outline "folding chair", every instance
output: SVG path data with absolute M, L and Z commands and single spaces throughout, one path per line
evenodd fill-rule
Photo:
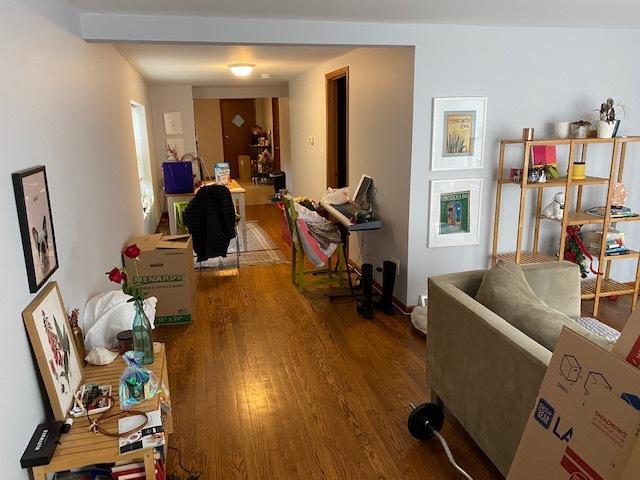
M 346 262 L 344 250 L 344 245 L 341 243 L 337 245 L 336 252 L 338 256 L 337 270 L 334 271 L 332 265 L 332 257 L 327 258 L 327 268 L 313 269 L 306 269 L 305 260 L 305 255 L 300 238 L 301 233 L 298 228 L 298 216 L 293 198 L 285 195 L 284 200 L 284 211 L 291 236 L 292 242 L 292 281 L 303 293 L 305 285 L 321 285 L 326 286 L 337 285 L 340 287 L 344 287 L 344 277 Z M 311 275 L 315 276 L 314 280 L 307 280 L 304 275 Z M 326 274 L 326 278 L 317 277 Z

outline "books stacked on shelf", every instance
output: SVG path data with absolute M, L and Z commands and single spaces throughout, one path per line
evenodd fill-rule
M 613 229 L 608 229 L 606 241 L 606 250 L 605 255 L 610 256 L 627 254 L 629 251 L 625 244 L 625 238 L 623 232 Z M 589 251 L 595 256 L 599 255 L 602 239 L 602 230 L 597 230 L 595 231 L 586 231 L 581 234 L 583 242 Z
M 121 455 L 128 454 L 140 451 L 144 449 L 153 448 L 155 460 L 155 476 L 156 480 L 166 480 L 164 452 L 165 437 L 164 428 L 162 422 L 161 410 L 159 409 L 148 413 L 148 422 L 142 429 L 128 435 L 119 439 L 119 450 Z M 129 480 L 142 479 L 146 478 L 143 462 L 137 460 L 128 462 L 126 461 L 121 462 L 112 468 L 112 476 L 114 480 Z M 125 417 L 118 420 L 118 428 L 120 432 L 126 432 L 134 428 L 139 420 L 135 417 Z
M 130 480 L 145 479 L 146 477 L 144 461 L 139 461 L 131 462 L 125 462 L 115 465 L 111 470 L 111 478 L 114 480 Z M 166 480 L 165 464 L 159 452 L 155 452 L 155 480 Z
M 611 214 L 610 216 L 612 219 L 619 218 L 638 217 L 638 213 L 632 211 L 630 207 L 618 206 L 611 206 Z M 585 210 L 585 213 L 592 215 L 603 217 L 605 216 L 606 207 L 602 206 L 597 206 Z

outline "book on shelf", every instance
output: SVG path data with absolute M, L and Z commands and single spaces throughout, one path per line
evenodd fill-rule
M 148 448 L 158 448 L 165 444 L 164 428 L 162 422 L 161 412 L 159 408 L 158 410 L 148 412 L 148 422 L 142 429 L 128 435 L 119 439 L 119 448 L 120 454 L 124 454 L 137 451 Z M 135 427 L 139 419 L 135 417 L 126 417 L 118 420 L 118 428 L 120 432 L 125 432 L 130 430 Z
M 612 206 L 610 210 L 610 218 L 618 218 L 637 217 L 638 213 L 632 211 L 630 207 L 618 206 Z M 605 216 L 606 206 L 596 206 L 585 210 L 585 213 L 592 215 L 603 217 Z

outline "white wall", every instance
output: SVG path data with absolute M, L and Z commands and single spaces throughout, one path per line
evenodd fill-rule
M 289 185 L 294 194 L 310 196 L 317 199 L 326 189 L 326 116 L 325 75 L 342 67 L 349 67 L 349 185 L 354 189 L 363 173 L 374 177 L 376 215 L 384 222 L 381 230 L 360 235 L 352 235 L 350 243 L 350 258 L 359 263 L 369 262 L 376 266 L 382 265 L 382 261 L 393 257 L 400 260 L 400 271 L 395 290 L 397 297 L 404 299 L 406 295 L 406 280 L 408 229 L 409 191 L 407 187 L 410 179 L 413 68 L 413 48 L 359 48 L 326 63 L 290 81 L 291 153 L 294 159 Z M 363 238 L 366 246 L 361 255 L 360 247 Z M 315 137 L 313 145 L 308 142 L 309 135 Z M 375 272 L 376 280 L 381 281 L 380 274 Z
M 152 169 L 156 172 L 159 191 L 164 189 L 162 164 L 166 159 L 166 142 L 167 136 L 165 132 L 164 117 L 164 112 L 181 112 L 183 129 L 184 153 L 196 152 L 195 135 L 195 125 L 193 109 L 193 94 L 191 85 L 156 85 L 150 85 L 150 92 L 155 148 L 151 147 L 151 158 Z M 164 195 L 159 195 L 159 201 L 165 212 L 166 208 Z
M 568 28 L 488 27 L 340 22 L 193 17 L 86 14 L 83 18 L 83 35 L 94 40 L 212 42 L 244 44 L 357 45 L 415 45 L 411 178 L 411 210 L 406 222 L 409 226 L 407 286 L 406 303 L 416 304 L 418 294 L 426 290 L 426 279 L 429 275 L 485 267 L 488 263 L 496 169 L 497 141 L 500 137 L 519 137 L 522 127 L 535 127 L 540 133 L 551 121 L 571 119 L 598 105 L 606 96 L 611 95 L 628 105 L 631 113 L 623 128 L 623 132 L 640 133 L 640 97 L 637 90 L 640 67 L 634 60 L 640 45 L 640 30 Z M 481 171 L 435 173 L 430 171 L 431 105 L 433 96 L 484 95 L 489 97 L 487 135 L 485 149 L 485 169 Z M 427 249 L 427 215 L 430 179 L 441 178 L 479 176 L 485 179 L 481 240 L 479 246 L 438 249 Z M 639 162 L 631 162 L 628 179 L 640 179 Z M 632 187 L 631 205 L 640 208 L 640 190 Z M 639 235 L 632 235 L 633 246 L 640 246 Z M 386 70 L 386 63 L 380 63 L 380 71 Z M 303 160 L 294 156 L 293 165 Z M 514 224 L 513 215 L 507 222 Z
M 552 130 L 551 122 L 579 119 L 610 95 L 630 107 L 630 114 L 621 127 L 622 134 L 640 134 L 640 97 L 638 89 L 639 65 L 628 57 L 640 47 L 640 31 L 617 31 L 523 28 L 433 27 L 424 29 L 420 44 L 416 49 L 416 70 L 414 104 L 420 114 L 414 116 L 414 161 L 411 174 L 411 208 L 409 220 L 409 302 L 417 302 L 417 293 L 426 291 L 425 276 L 484 267 L 488 265 L 492 239 L 499 139 L 521 137 L 522 127 L 535 127 L 538 138 L 550 137 Z M 468 95 L 488 96 L 488 107 L 484 170 L 456 172 L 430 172 L 431 98 L 441 96 L 464 96 Z M 426 249 L 429 194 L 428 182 L 434 178 L 481 177 L 484 183 L 479 246 Z M 508 186 L 502 204 L 500 243 L 504 251 L 514 251 L 517 220 L 517 188 Z M 628 149 L 634 161 L 627 162 L 626 182 L 632 191 L 631 204 L 640 209 L 640 191 L 637 187 L 640 176 L 640 146 L 634 145 Z M 589 172 L 608 176 L 607 149 L 594 145 L 588 166 Z M 559 227 L 554 222 L 544 222 L 545 231 L 556 240 L 542 244 L 551 254 L 556 252 Z M 615 262 L 621 279 L 632 279 L 631 261 Z M 640 248 L 640 230 L 637 225 L 626 225 L 632 245 Z M 601 203 L 606 196 L 602 191 L 590 197 L 592 190 L 586 188 L 585 206 Z M 610 49 L 598 38 L 613 37 L 620 48 Z M 582 48 L 574 48 L 577 36 L 593 40 Z M 516 155 L 510 166 L 521 164 L 522 149 Z
M 111 288 L 102 272 L 119 263 L 121 248 L 130 235 L 142 233 L 143 226 L 130 107 L 131 99 L 149 107 L 145 85 L 142 79 L 110 45 L 89 45 L 74 34 L 80 31 L 76 13 L 62 0 L 6 0 L 3 4 L 0 26 L 6 40 L 0 44 L 0 58 L 5 67 L 0 78 L 0 140 L 3 150 L 0 201 L 4 207 L 0 212 L 0 249 L 3 253 L 3 274 L 0 278 L 2 330 L 0 341 L 3 393 L 0 397 L 1 428 L 0 435 L 0 461 L 3 478 L 12 479 L 28 478 L 27 472 L 20 469 L 19 459 L 37 424 L 45 420 L 44 406 L 21 315 L 22 311 L 36 295 L 29 294 L 11 177 L 12 172 L 41 164 L 46 165 L 59 256 L 60 268 L 51 278 L 59 283 L 67 308 L 83 307 L 87 299 L 94 294 Z

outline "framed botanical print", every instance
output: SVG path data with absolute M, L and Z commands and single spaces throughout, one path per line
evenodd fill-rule
M 477 178 L 473 179 L 461 179 L 435 180 L 431 182 L 430 216 L 428 247 L 444 247 L 468 245 L 475 245 L 479 243 L 479 225 L 482 190 L 482 179 Z
M 42 379 L 45 386 L 55 419 L 61 421 L 65 420 L 74 400 L 74 394 L 82 382 L 81 360 L 77 352 L 62 297 L 56 282 L 50 282 L 39 294 L 23 312 L 23 318 Z
M 474 169 L 483 167 L 483 153 L 485 130 L 487 97 L 452 97 L 450 98 L 434 98 L 433 103 L 432 161 L 432 170 Z
M 44 166 L 38 166 L 33 168 L 14 173 L 12 175 L 24 255 L 30 292 L 36 293 L 58 267 L 58 259 L 46 171 Z

